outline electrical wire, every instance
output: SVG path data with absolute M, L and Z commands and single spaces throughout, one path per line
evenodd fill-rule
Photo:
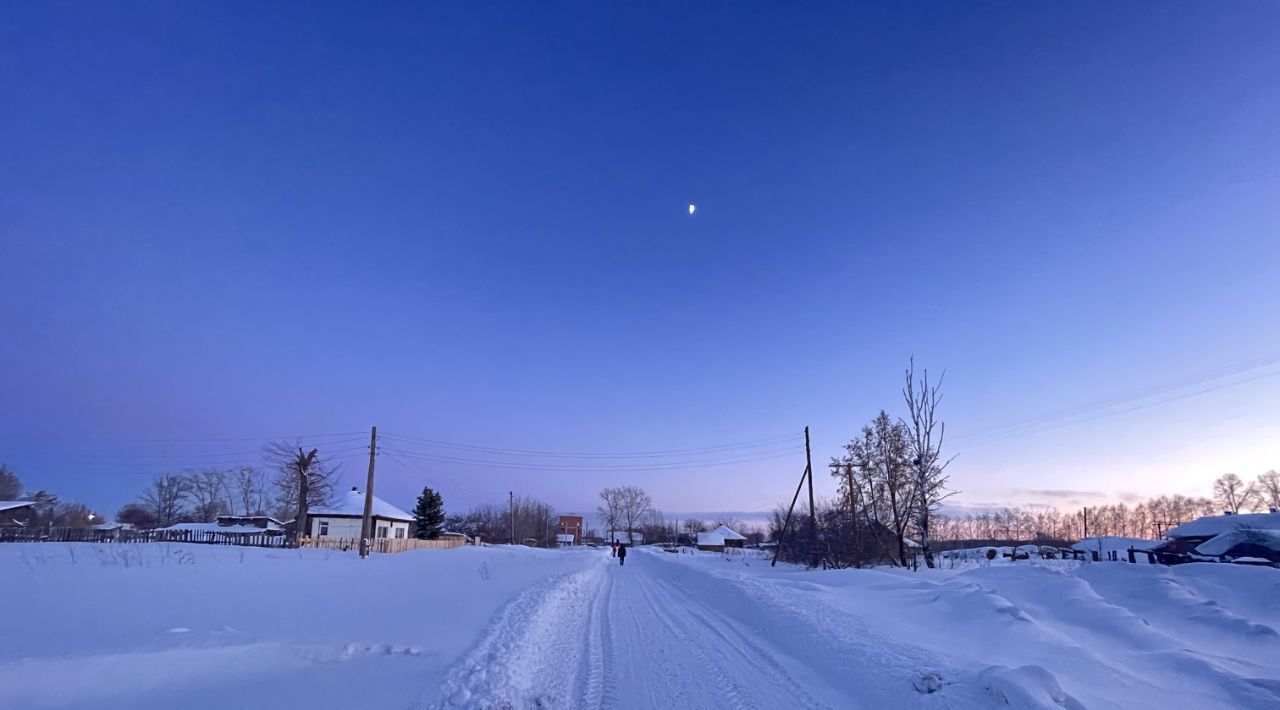
M 482 446 L 393 434 L 379 434 L 393 441 L 480 453 L 520 456 L 577 459 L 621 459 L 644 458 L 667 458 L 685 455 L 705 453 L 725 452 L 736 449 L 760 448 L 798 439 L 803 432 L 715 446 L 690 448 L 625 452 L 580 452 L 533 450 Z
M 404 457 L 429 462 L 523 470 L 552 471 L 581 471 L 592 472 L 677 470 L 695 468 L 706 468 L 729 465 L 759 462 L 789 457 L 802 450 L 803 446 L 794 446 L 772 455 L 741 456 L 724 459 L 705 459 L 677 462 L 664 462 L 652 464 L 600 465 L 562 465 L 481 459 L 471 459 L 393 449 L 386 450 Z

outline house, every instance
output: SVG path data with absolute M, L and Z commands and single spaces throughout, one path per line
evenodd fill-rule
M 22 528 L 26 527 L 34 511 L 35 501 L 0 501 L 0 528 Z
M 313 508 L 308 515 L 308 530 L 311 537 L 331 537 L 357 540 L 361 538 L 365 500 L 365 495 L 354 487 L 350 491 L 339 496 L 333 506 Z M 405 539 L 409 537 L 409 531 L 413 516 L 374 495 L 372 509 L 373 538 Z
M 1255 528 L 1234 528 L 1198 545 L 1195 551 L 1201 555 L 1215 557 L 1225 562 L 1276 566 L 1280 567 L 1280 530 Z
M 581 544 L 584 524 L 584 517 L 575 515 L 560 515 L 557 531 L 557 541 L 559 544 L 561 535 L 572 535 L 572 540 L 570 544 L 576 545 Z
M 218 527 L 235 528 L 252 528 L 261 534 L 278 535 L 284 533 L 286 525 L 282 522 L 266 515 L 240 516 L 227 515 L 216 518 Z
M 743 548 L 747 538 L 723 524 L 710 532 L 698 532 L 696 547 L 701 550 L 722 552 L 727 548 Z
M 1252 514 L 1227 514 L 1215 516 L 1205 516 L 1193 521 L 1176 526 L 1168 530 L 1165 535 L 1166 541 L 1151 550 L 1160 563 L 1169 564 L 1201 560 L 1214 560 L 1218 556 L 1205 553 L 1197 549 L 1203 544 L 1221 535 L 1243 529 L 1266 530 L 1280 530 L 1280 512 Z
M 568 547 L 573 546 L 577 543 L 573 534 L 565 533 L 556 533 L 556 542 L 558 547 Z
M 642 531 L 614 531 L 611 538 L 613 543 L 625 544 L 634 546 L 643 544 L 644 539 Z

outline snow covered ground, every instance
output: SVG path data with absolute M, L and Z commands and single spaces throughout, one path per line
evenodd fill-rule
M 621 568 L 603 550 L 462 549 L 385 555 L 362 561 L 349 554 L 182 545 L 0 544 L 0 578 L 6 602 L 0 644 L 0 708 L 431 708 L 941 707 L 956 708 L 1280 708 L 1280 569 L 1205 564 L 1175 567 L 1036 561 L 931 571 L 774 569 L 750 555 L 676 554 L 637 548 Z

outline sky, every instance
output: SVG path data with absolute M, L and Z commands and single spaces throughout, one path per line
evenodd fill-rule
M 1165 493 L 1206 494 L 1216 475 L 1280 469 L 1280 130 L 1280 7 L 1273 3 L 564 3 L 5 3 L 0 17 L 0 457 L 27 483 L 112 513 L 161 471 L 261 463 L 262 442 L 282 438 L 319 448 L 341 467 L 344 485 L 364 485 L 369 426 L 379 426 L 378 495 L 407 508 L 423 484 L 441 489 L 448 510 L 504 501 L 509 491 L 547 501 L 563 511 L 591 511 L 602 486 L 640 484 L 663 511 L 762 511 L 790 498 L 805 464 L 802 429 L 809 425 L 818 496 L 834 494 L 824 464 L 880 410 L 903 415 L 901 388 L 909 358 L 943 380 L 953 505 L 1089 505 Z

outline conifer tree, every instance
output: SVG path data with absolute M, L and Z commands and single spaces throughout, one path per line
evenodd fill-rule
M 424 487 L 413 511 L 414 521 L 414 537 L 421 539 L 436 539 L 443 531 L 444 513 L 442 497 L 429 487 Z

